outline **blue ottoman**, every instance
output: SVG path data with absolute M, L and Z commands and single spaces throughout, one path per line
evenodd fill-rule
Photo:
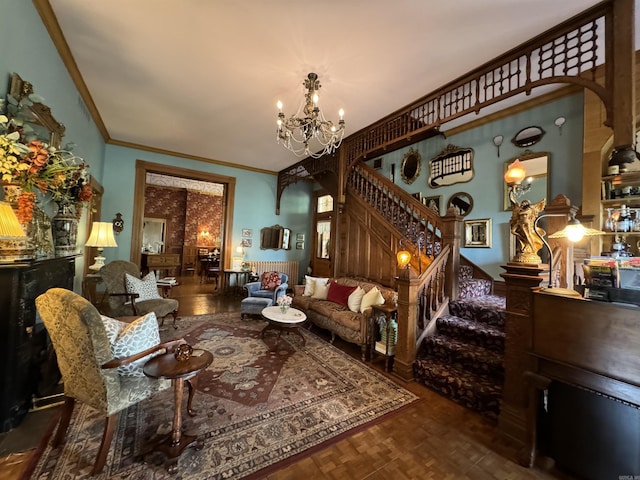
M 263 309 L 272 305 L 273 301 L 269 298 L 253 297 L 245 297 L 241 302 L 241 318 L 244 319 L 246 315 L 260 315 Z

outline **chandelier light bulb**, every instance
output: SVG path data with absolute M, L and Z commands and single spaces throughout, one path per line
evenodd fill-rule
M 281 101 L 279 99 L 277 102 L 277 107 L 280 112 L 282 112 L 283 105 Z
M 319 97 L 317 93 L 313 95 L 313 102 L 316 106 L 317 105 L 319 101 Z
M 341 108 L 338 113 L 339 113 L 340 120 L 342 121 L 344 116 L 344 110 Z

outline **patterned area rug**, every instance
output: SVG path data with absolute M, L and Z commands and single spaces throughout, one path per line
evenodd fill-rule
M 46 446 L 31 478 L 36 479 L 84 478 L 107 479 L 234 479 L 260 475 L 301 452 L 338 438 L 347 432 L 377 420 L 417 399 L 413 394 L 304 329 L 305 347 L 297 335 L 284 334 L 278 342 L 276 335 L 267 334 L 263 341 L 260 334 L 266 323 L 256 319 L 241 320 L 238 313 L 193 317 L 184 317 L 178 321 L 179 329 L 163 328 L 160 334 L 165 338 L 184 337 L 191 345 L 211 351 L 214 356 L 213 364 L 202 374 L 194 400 L 195 417 L 183 415 L 183 424 L 187 433 L 200 435 L 204 442 L 203 451 L 187 448 L 180 457 L 178 474 L 171 475 L 166 471 L 164 454 L 152 451 L 153 444 L 170 431 L 173 414 L 173 390 L 166 390 L 120 414 L 119 422 L 103 473 L 95 477 L 89 476 L 97 451 L 105 421 L 93 410 L 86 406 L 76 407 L 64 447 L 56 450 Z

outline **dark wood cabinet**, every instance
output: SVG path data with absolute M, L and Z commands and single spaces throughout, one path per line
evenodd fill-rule
M 29 410 L 33 396 L 39 397 L 51 394 L 59 378 L 55 356 L 43 324 L 37 317 L 35 302 L 36 297 L 52 287 L 60 287 L 72 290 L 75 271 L 75 255 L 6 265 L 0 265 L 0 364 L 0 432 L 5 432 L 18 425 Z

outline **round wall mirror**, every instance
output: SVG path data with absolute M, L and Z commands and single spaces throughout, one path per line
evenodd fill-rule
M 473 200 L 470 194 L 463 192 L 459 192 L 452 195 L 448 201 L 447 205 L 447 209 L 454 208 L 457 214 L 461 216 L 465 216 L 472 210 L 473 206 Z
M 536 126 L 532 126 L 521 129 L 512 139 L 512 143 L 519 147 L 526 147 L 531 146 L 539 142 L 546 132 L 540 127 Z
M 418 176 L 420 171 L 421 161 L 421 157 L 419 153 L 412 148 L 404 155 L 401 166 L 401 174 L 402 178 L 405 183 L 409 184 L 413 183 Z

